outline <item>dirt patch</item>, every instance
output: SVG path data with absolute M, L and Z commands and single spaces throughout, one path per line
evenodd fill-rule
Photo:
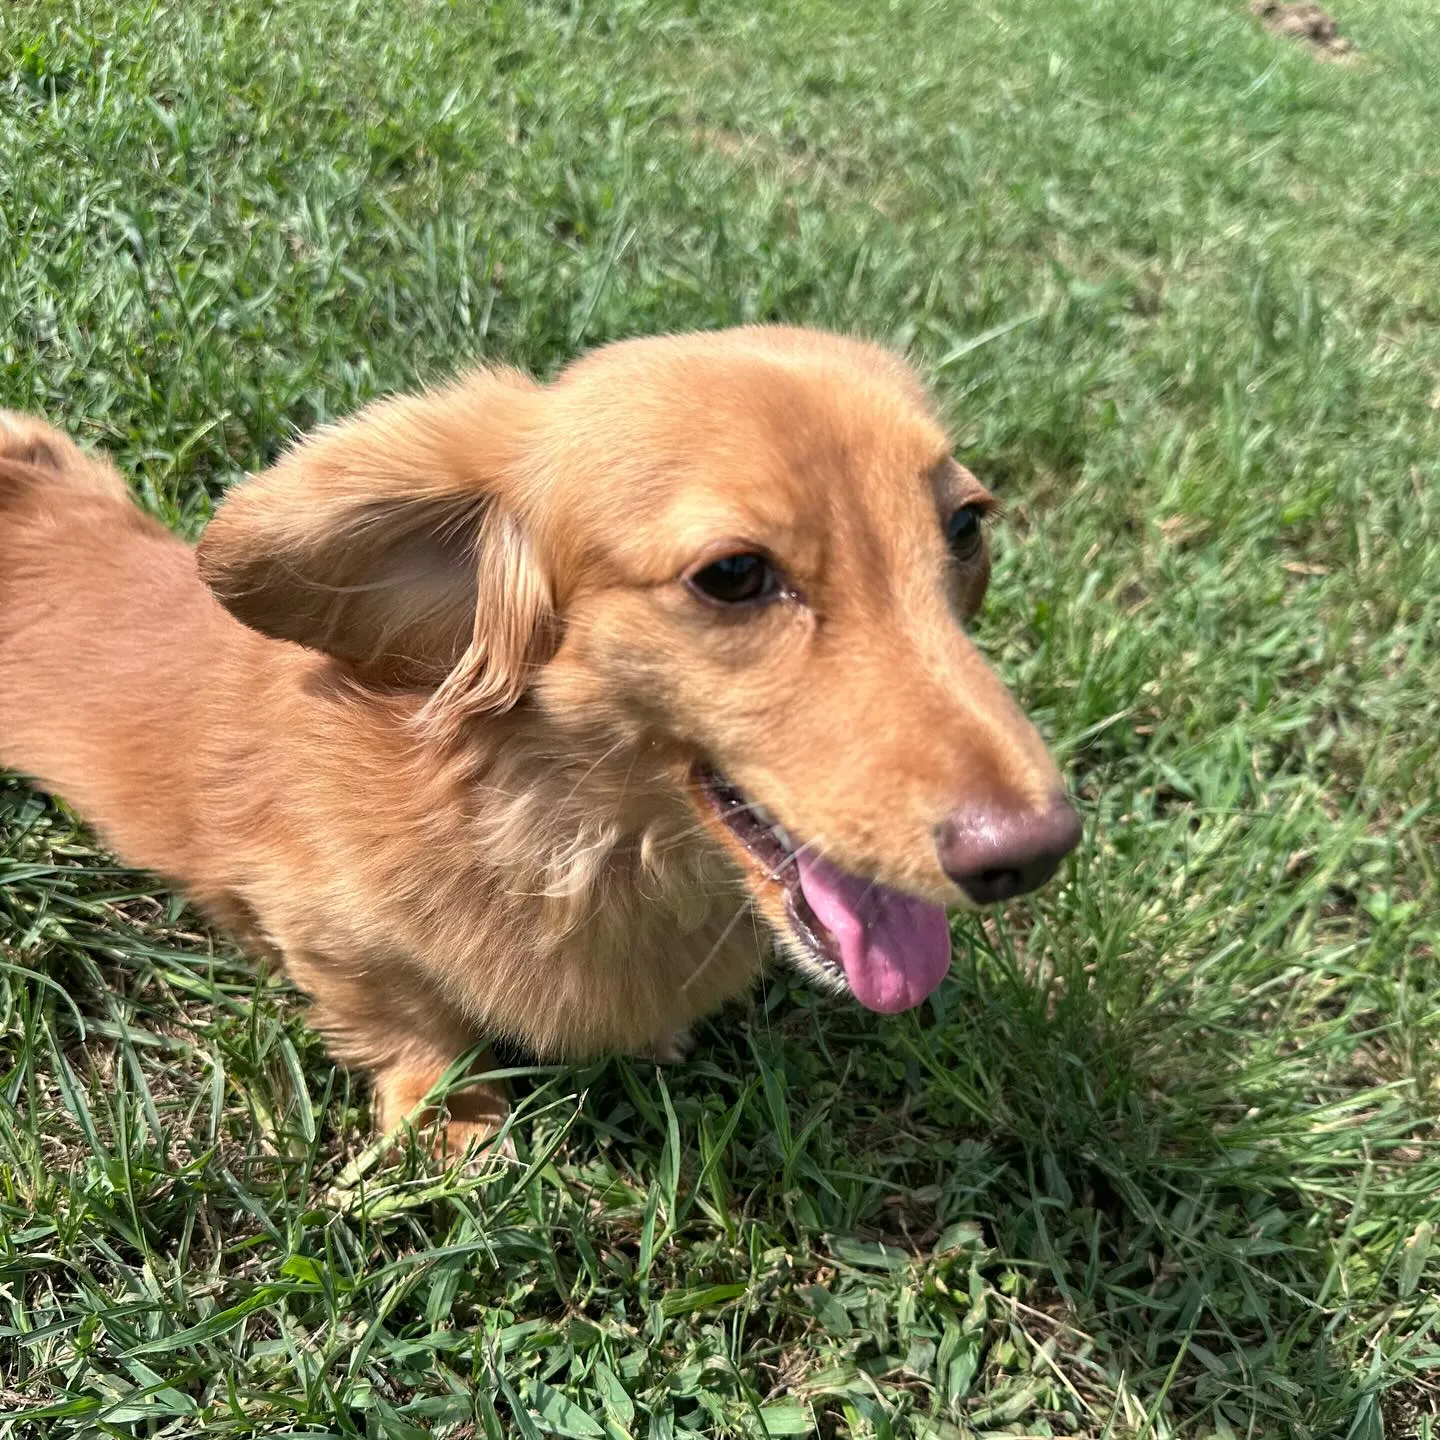
M 1317 58 L 1341 62 L 1353 58 L 1356 52 L 1353 42 L 1340 35 L 1336 20 L 1315 3 L 1287 3 L 1283 0 L 1251 0 L 1250 10 L 1272 34 L 1294 40 L 1310 47 Z
M 684 128 L 694 149 L 715 153 L 739 165 L 770 174 L 789 184 L 798 185 L 812 180 L 829 178 L 826 158 L 809 153 L 803 146 L 788 147 L 773 137 L 747 134 L 731 129 L 688 123 Z

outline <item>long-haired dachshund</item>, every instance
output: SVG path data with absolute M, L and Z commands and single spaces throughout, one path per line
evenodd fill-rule
M 439 391 L 381 402 L 311 437 L 227 496 L 195 551 L 133 506 L 117 472 L 38 420 L 0 414 L 0 760 L 67 798 L 128 861 L 170 877 L 252 949 L 278 960 L 304 992 L 337 1057 L 370 1073 L 381 1127 L 411 1115 L 443 1072 L 477 1040 L 511 1036 L 542 1057 L 675 1052 L 687 1025 L 752 985 L 764 959 L 754 915 L 802 974 L 879 1012 L 916 1006 L 940 984 L 952 956 L 945 906 L 992 903 L 1040 885 L 1077 841 L 1080 825 L 1043 743 L 964 633 L 989 580 L 983 520 L 994 502 L 951 452 L 925 391 L 900 358 L 869 344 L 794 328 L 750 328 L 612 344 L 541 385 L 509 369 L 480 370 Z M 450 1098 L 450 1147 L 493 1132 L 504 1101 L 478 1086 Z

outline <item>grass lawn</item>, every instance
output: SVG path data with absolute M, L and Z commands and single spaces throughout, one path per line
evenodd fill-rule
M 515 1165 L 467 1175 L 371 1150 L 366 1096 L 329 1065 L 296 1000 L 144 876 L 116 868 L 64 808 L 0 777 L 0 1435 L 729 1436 L 1413 1436 L 1440 1424 L 1440 167 L 1440 30 L 1433 0 L 1333 0 L 1357 59 L 1336 65 L 1259 29 L 1238 0 L 616 0 L 9 0 L 0 14 L 0 405 L 41 411 L 116 456 L 144 503 L 192 533 L 225 487 L 306 426 L 481 356 L 549 371 L 579 349 L 634 332 L 774 319 L 854 329 L 910 347 L 936 382 L 962 458 L 1007 500 L 995 585 L 977 633 L 1060 751 L 1088 816 L 1083 850 L 1041 896 L 982 922 L 957 918 L 953 977 L 920 1013 L 885 1021 L 776 977 L 702 1033 L 693 1064 L 524 1073 Z

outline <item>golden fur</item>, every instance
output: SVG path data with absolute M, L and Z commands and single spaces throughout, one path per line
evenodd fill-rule
M 12 415 L 0 422 L 0 761 L 66 796 L 128 861 L 170 877 L 251 947 L 279 961 L 307 995 L 336 1056 L 373 1076 L 382 1126 L 403 1119 L 451 1062 L 480 1037 L 514 1036 L 544 1056 L 671 1050 L 675 1033 L 751 985 L 763 959 L 746 903 L 781 929 L 780 896 L 695 794 L 696 764 L 714 764 L 835 863 L 920 898 L 965 903 L 935 856 L 935 824 L 965 802 L 1039 808 L 1059 785 L 1044 746 L 962 632 L 985 589 L 988 563 L 954 564 L 938 518 L 946 506 L 990 503 L 974 478 L 948 458 L 948 441 L 913 373 L 884 349 L 811 331 L 754 328 L 616 344 L 580 360 L 545 387 L 509 370 L 480 371 L 434 393 L 385 401 L 311 437 L 227 497 L 195 552 L 129 503 L 119 475 L 40 422 Z M 777 556 L 805 599 L 738 620 L 697 603 L 682 577 L 739 540 Z M 451 1099 L 450 1142 L 491 1129 L 500 1101 L 480 1089 Z

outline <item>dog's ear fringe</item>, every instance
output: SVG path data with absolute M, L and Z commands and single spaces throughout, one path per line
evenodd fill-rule
M 531 683 L 535 671 L 549 659 L 559 639 L 551 586 L 520 521 L 503 507 L 491 506 L 481 519 L 476 539 L 477 586 L 474 630 L 470 645 L 414 719 L 415 732 L 428 743 L 444 746 L 456 741 L 469 721 L 483 716 L 501 714 L 517 705 Z
M 544 412 L 542 390 L 516 371 L 476 371 L 439 391 L 380 401 L 353 418 L 306 437 L 265 473 L 241 485 L 221 506 L 198 548 L 199 573 L 231 615 L 255 631 L 330 655 L 366 688 L 431 690 L 421 729 L 437 738 L 454 732 L 464 716 L 504 710 L 523 694 L 553 612 L 549 587 L 511 507 Z

